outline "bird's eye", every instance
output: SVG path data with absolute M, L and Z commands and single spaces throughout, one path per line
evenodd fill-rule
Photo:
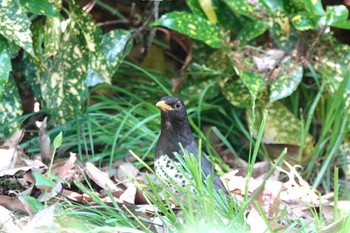
M 175 109 L 179 109 L 181 107 L 181 103 L 180 102 L 176 103 L 175 108 Z

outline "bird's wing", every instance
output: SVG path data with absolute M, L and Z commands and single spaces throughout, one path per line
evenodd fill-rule
M 222 182 L 220 178 L 212 168 L 212 166 L 211 164 L 204 154 L 202 152 L 201 161 L 202 170 L 206 179 L 209 175 L 212 175 L 213 177 L 213 181 L 215 189 L 220 190 L 220 189 L 224 191 L 227 195 L 227 190 Z M 197 143 L 193 140 L 190 144 L 185 147 L 186 150 L 190 153 L 194 154 L 198 160 L 198 147 Z

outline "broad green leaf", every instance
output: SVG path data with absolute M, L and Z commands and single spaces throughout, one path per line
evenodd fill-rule
M 199 0 L 200 5 L 203 11 L 211 23 L 216 24 L 217 22 L 217 18 L 215 10 L 213 4 L 212 0 Z
M 193 14 L 203 17 L 205 17 L 205 15 L 200 5 L 198 0 L 186 0 L 186 3 L 189 8 L 190 8 L 193 13 Z
M 247 41 L 254 39 L 264 33 L 268 28 L 268 24 L 262 21 L 258 20 L 254 20 L 251 22 L 246 22 L 243 27 L 241 31 L 239 33 L 237 38 L 238 40 Z
M 33 172 L 35 180 L 35 185 L 38 186 L 55 187 L 56 185 L 56 183 L 51 180 L 50 180 L 42 174 L 36 171 Z
M 7 39 L 12 42 L 13 42 L 23 49 L 28 53 L 34 57 L 34 53 L 32 45 L 32 34 L 30 30 L 30 26 L 31 22 L 27 17 L 23 8 L 18 2 L 17 0 L 2 0 L 0 3 L 0 35 L 3 35 Z
M 152 22 L 152 26 L 162 26 L 177 31 L 190 37 L 194 39 L 199 40 L 214 48 L 218 48 L 222 47 L 222 37 L 220 33 L 219 28 L 204 18 L 197 15 L 195 15 L 185 12 L 172 12 L 164 15 L 158 20 L 153 23 Z
M 131 38 L 131 34 L 129 31 L 123 30 L 113 30 L 103 35 L 102 42 L 102 52 L 104 55 L 106 59 L 108 66 L 107 66 L 110 74 L 113 75 L 118 69 L 124 57 L 128 51 L 125 51 L 126 48 L 129 43 Z
M 326 88 L 330 94 L 335 93 L 338 89 L 340 84 L 344 79 L 344 77 L 349 77 L 350 52 L 350 46 L 339 42 L 333 37 L 329 36 L 328 37 L 324 37 L 320 43 L 320 46 L 316 48 L 314 57 L 316 62 L 314 64 L 315 71 L 319 74 L 322 81 L 326 84 Z M 347 89 L 347 96 L 344 97 L 347 98 L 347 107 L 350 100 L 350 86 Z
M 222 81 L 220 84 L 224 97 L 233 105 L 238 107 L 245 108 L 251 106 L 252 100 L 251 94 L 250 93 L 248 89 L 245 85 L 240 79 L 234 80 L 230 78 L 226 81 Z
M 56 147 L 56 149 L 60 147 L 62 143 L 62 132 L 61 132 L 54 138 L 53 145 L 55 149 Z
M 260 14 L 259 9 L 260 7 L 257 3 L 256 5 L 250 4 L 246 0 L 242 1 L 238 0 L 237 1 L 227 0 L 223 0 L 225 3 L 234 13 L 243 15 L 249 18 L 253 19 L 257 19 L 257 17 L 256 16 Z
M 348 10 L 345 6 L 341 5 L 337 5 L 339 6 L 327 6 L 326 11 L 326 18 L 327 24 L 331 26 L 343 23 L 347 21 L 349 14 Z
M 284 10 L 284 1 L 278 0 L 261 0 L 261 3 L 266 7 L 264 8 L 268 9 L 270 13 L 273 13 L 277 11 L 281 11 Z
M 41 89 L 42 96 L 45 101 L 45 107 L 55 114 L 52 115 L 56 123 L 62 123 L 69 119 L 73 119 L 80 110 L 85 99 L 87 89 L 86 82 L 86 76 L 89 57 L 89 52 L 86 47 L 86 42 L 83 33 L 77 29 L 75 22 L 71 21 L 68 26 L 60 44 L 60 49 L 52 61 L 39 77 L 39 81 Z
M 321 0 L 304 0 L 305 8 L 308 12 L 315 16 L 320 16 L 324 15 L 324 11 Z
M 269 144 L 283 144 L 300 146 L 301 144 L 300 140 L 302 133 L 303 128 L 302 123 L 299 119 L 294 116 L 282 103 L 276 101 L 267 107 L 269 114 L 266 123 L 265 131 L 263 137 L 263 142 Z M 313 149 L 312 137 L 309 134 L 306 139 L 305 153 L 309 155 Z M 256 116 L 257 120 L 255 122 L 253 135 L 257 135 L 259 127 L 259 123 L 262 119 L 262 111 L 256 111 Z M 252 113 L 250 109 L 248 109 L 247 114 L 247 118 L 251 123 L 252 117 Z
M 265 86 L 265 83 L 263 77 L 258 74 L 251 72 L 240 70 L 238 75 L 240 79 L 243 83 L 248 89 L 253 98 L 256 98 L 258 95 L 260 91 L 262 91 Z
M 46 0 L 19 0 L 20 4 L 25 8 L 27 12 L 30 12 L 38 15 L 42 15 L 51 16 L 60 17 L 60 15 L 57 10 L 54 4 L 51 3 Z
M 2 99 L 2 94 L 6 85 L 8 81 L 9 75 L 12 68 L 11 64 L 11 60 L 10 55 L 7 50 L 7 42 L 2 38 L 0 38 L 0 102 Z
M 277 100 L 282 99 L 290 95 L 296 90 L 302 79 L 303 75 L 303 70 L 302 66 L 296 66 L 292 64 L 294 63 L 290 61 L 286 63 L 288 64 L 283 64 L 283 65 L 279 67 L 279 71 L 277 79 L 271 84 L 270 91 L 271 91 L 270 96 L 270 102 L 273 102 Z
M 4 136 L 7 137 L 11 135 L 16 130 L 20 127 L 20 122 L 18 121 L 14 121 L 17 117 L 21 116 L 23 112 L 22 107 L 21 98 L 20 98 L 16 84 L 12 76 L 10 74 L 10 77 L 5 85 L 4 90 L 0 99 L 0 126 L 8 126 L 1 133 L 0 131 L 0 136 Z
M 315 29 L 316 27 L 315 23 L 306 15 L 304 14 L 297 14 L 299 15 L 295 15 L 292 19 L 293 26 L 298 30 L 300 31 L 304 31 L 312 29 Z
M 289 17 L 288 17 L 282 12 L 276 12 L 275 16 L 273 18 L 272 27 L 270 30 L 274 39 L 275 43 L 277 44 L 280 49 L 287 51 L 291 50 L 293 46 L 292 35 L 293 35 L 292 26 L 291 28 Z
M 30 207 L 33 211 L 34 213 L 38 213 L 41 210 L 45 208 L 43 204 L 37 199 L 31 196 L 27 195 L 22 195 L 21 194 L 20 199 L 23 199 Z
M 350 20 L 345 20 L 347 21 L 336 22 L 331 25 L 333 27 L 344 29 L 350 30 Z
M 44 37 L 43 39 L 45 50 L 45 56 L 48 57 L 56 54 L 59 49 L 59 46 L 61 38 L 62 31 L 61 30 L 61 22 L 59 18 L 57 17 L 48 17 L 46 18 L 45 29 L 45 33 L 43 33 Z
M 89 52 L 89 60 L 87 73 L 86 80 L 86 84 L 93 86 L 100 83 L 110 83 L 110 81 L 112 74 L 109 72 L 106 59 L 102 52 L 101 44 L 102 38 L 102 33 L 100 28 L 96 24 L 91 15 L 83 11 L 81 7 L 74 2 L 76 1 L 70 0 L 72 12 L 71 13 L 72 19 L 76 24 L 82 33 L 85 39 L 86 43 L 86 47 Z

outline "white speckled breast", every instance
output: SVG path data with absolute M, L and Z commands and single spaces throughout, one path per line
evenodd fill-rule
M 189 181 L 178 171 L 177 167 L 182 165 L 180 165 L 180 163 L 175 161 L 171 159 L 166 155 L 163 155 L 156 159 L 154 165 L 155 171 L 159 177 L 165 181 L 166 188 L 176 196 L 177 196 L 181 195 L 179 189 L 171 183 L 175 182 L 178 186 L 185 187 L 189 184 Z

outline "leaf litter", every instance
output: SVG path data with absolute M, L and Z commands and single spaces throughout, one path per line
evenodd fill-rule
M 83 182 L 88 179 L 95 195 L 107 205 L 112 206 L 116 203 L 122 207 L 118 211 L 127 211 L 140 218 L 149 229 L 154 232 L 168 232 L 168 230 L 162 227 L 162 221 L 155 214 L 156 209 L 142 192 L 135 184 L 134 180 L 147 185 L 147 180 L 144 173 L 135 167 L 129 158 L 114 162 L 112 169 L 108 167 L 100 168 L 89 162 L 78 162 L 75 154 L 70 152 L 70 157 L 64 159 L 60 158 L 54 160 L 50 173 L 47 166 L 41 160 L 48 157 L 35 156 L 30 160 L 18 146 L 23 134 L 22 130 L 18 131 L 0 147 L 3 160 L 0 171 L 0 224 L 4 232 L 59 232 L 65 230 L 65 225 L 54 217 L 58 208 L 58 204 L 65 201 L 79 203 L 83 205 L 98 205 L 92 196 L 74 187 L 75 181 Z M 252 232 L 266 232 L 271 226 L 276 229 L 287 229 L 290 223 L 285 220 L 280 220 L 281 210 L 286 215 L 284 219 L 291 221 L 297 221 L 299 225 L 310 223 L 311 227 L 315 227 L 313 210 L 322 208 L 323 220 L 329 223 L 334 221 L 334 211 L 339 211 L 338 216 L 343 212 L 349 212 L 350 204 L 347 200 L 341 202 L 342 208 L 334 209 L 332 193 L 326 195 L 322 195 L 305 181 L 297 171 L 298 165 L 291 166 L 287 161 L 284 168 L 278 167 L 270 178 L 264 181 L 268 168 L 272 166 L 267 162 L 259 162 L 254 165 L 252 176 L 247 187 L 247 162 L 233 156 L 229 160 L 240 160 L 232 162 L 236 169 L 222 176 L 223 182 L 227 184 L 228 189 L 237 200 L 242 201 L 247 188 L 248 197 L 258 193 L 251 205 L 246 216 Z M 111 230 L 117 232 L 141 232 L 134 229 L 117 227 L 113 228 L 107 227 L 99 230 Z M 268 219 L 270 223 L 269 227 L 263 219 Z M 51 180 L 52 185 L 42 185 Z M 332 223 L 337 227 L 342 221 Z M 40 135 L 45 134 L 44 128 Z M 37 209 L 32 207 L 37 205 Z M 176 210 L 176 206 L 171 205 Z

